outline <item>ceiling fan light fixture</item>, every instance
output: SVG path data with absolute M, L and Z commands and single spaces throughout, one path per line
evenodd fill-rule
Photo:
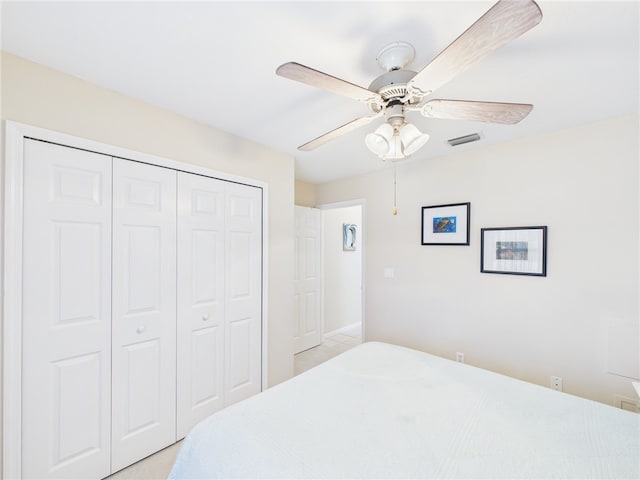
M 384 160 L 401 160 L 406 158 L 420 149 L 429 140 L 429 135 L 421 132 L 412 124 L 406 122 L 399 126 L 394 127 L 391 123 L 385 122 L 374 131 L 365 137 L 365 143 L 369 150 Z
M 392 137 L 390 144 L 390 147 L 387 153 L 381 157 L 384 160 L 401 160 L 406 158 L 400 137 L 397 134 Z
M 381 125 L 372 133 L 368 134 L 365 138 L 365 144 L 373 153 L 381 157 L 386 155 L 390 150 L 394 135 L 394 131 L 392 126 L 385 122 Z
M 399 136 L 402 142 L 404 155 L 407 156 L 411 155 L 420 149 L 429 139 L 429 135 L 421 132 L 413 124 L 407 123 L 401 127 L 399 131 Z

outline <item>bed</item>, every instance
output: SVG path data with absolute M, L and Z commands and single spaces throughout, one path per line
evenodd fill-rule
M 264 392 L 218 412 L 197 425 L 184 440 L 169 479 L 258 478 L 394 478 L 581 478 L 640 479 L 640 418 L 637 414 L 410 349 L 380 342 L 367 342 Z

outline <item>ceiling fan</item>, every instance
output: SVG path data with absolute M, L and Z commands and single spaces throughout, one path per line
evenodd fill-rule
M 276 69 L 277 75 L 330 91 L 367 104 L 372 114 L 355 119 L 298 147 L 302 151 L 312 150 L 340 136 L 363 126 L 380 117 L 384 117 L 386 121 L 364 139 L 367 147 L 381 158 L 395 161 L 403 159 L 414 153 L 425 144 L 429 137 L 406 120 L 406 113 L 418 110 L 423 116 L 433 118 L 456 119 L 504 124 L 514 124 L 526 117 L 534 106 L 530 104 L 507 103 L 438 99 L 425 99 L 439 88 L 498 48 L 515 39 L 538 24 L 542 18 L 542 13 L 538 5 L 532 0 L 500 0 L 419 72 L 405 68 L 413 61 L 415 51 L 412 45 L 406 42 L 394 42 L 381 49 L 377 57 L 378 64 L 386 71 L 365 88 L 295 62 L 287 62 Z

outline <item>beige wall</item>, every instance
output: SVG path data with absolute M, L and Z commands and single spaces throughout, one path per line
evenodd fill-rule
M 310 207 L 316 207 L 316 189 L 315 185 L 299 180 L 295 180 L 295 205 Z
M 317 203 L 322 204 L 364 198 L 366 202 L 365 219 L 365 334 L 368 339 L 394 342 L 453 359 L 456 352 L 463 352 L 468 363 L 548 386 L 551 375 L 562 376 L 565 391 L 613 405 L 616 393 L 634 399 L 630 379 L 610 372 L 639 377 L 639 174 L 638 115 L 632 115 L 496 146 L 478 146 L 470 151 L 424 161 L 416 160 L 398 164 L 398 215 L 393 217 L 393 169 L 317 186 Z M 539 277 L 488 274 L 480 273 L 480 227 L 548 225 L 548 277 Z M 471 201 L 471 246 L 421 246 L 421 206 Z M 383 279 L 384 267 L 395 267 L 395 279 Z
M 329 333 L 360 321 L 362 308 L 361 299 L 362 271 L 362 205 L 339 208 L 326 209 L 322 210 L 324 278 L 324 334 Z M 344 251 L 342 239 L 343 235 L 343 227 L 344 223 L 357 225 L 356 246 L 356 251 Z
M 2 118 L 49 129 L 100 142 L 263 181 L 268 184 L 269 280 L 268 305 L 268 379 L 271 386 L 292 376 L 293 298 L 294 161 L 292 157 L 155 107 L 3 52 L 1 78 Z

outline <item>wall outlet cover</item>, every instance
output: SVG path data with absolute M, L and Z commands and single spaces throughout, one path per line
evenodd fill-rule
M 563 382 L 562 377 L 555 376 L 551 376 L 550 383 L 550 387 L 555 390 L 558 391 L 563 391 Z

